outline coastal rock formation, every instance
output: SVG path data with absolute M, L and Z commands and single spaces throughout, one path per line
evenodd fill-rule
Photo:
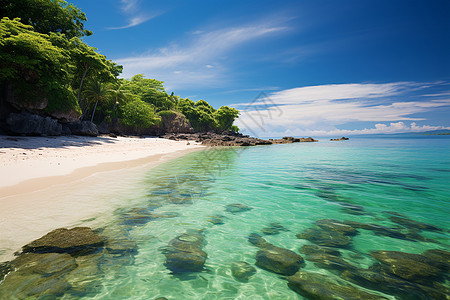
M 333 300 L 338 299 L 356 300 L 363 299 L 388 299 L 381 296 L 373 294 L 363 291 L 341 281 L 331 281 L 329 276 L 317 273 L 299 271 L 292 276 L 287 277 L 289 289 L 290 288 L 299 294 L 309 299 Z
M 11 113 L 6 120 L 10 131 L 17 134 L 36 135 L 41 135 L 56 136 L 61 135 L 62 131 L 62 125 L 55 119 L 48 117 L 44 117 L 26 112 L 23 112 L 19 114 L 15 113 Z
M 57 229 L 34 241 L 22 247 L 24 253 L 30 252 L 37 253 L 68 253 L 74 255 L 86 254 L 94 252 L 104 245 L 104 239 L 88 227 L 74 227 L 76 228 L 69 229 L 63 228 Z
M 163 248 L 163 253 L 166 257 L 165 265 L 173 274 L 181 273 L 202 271 L 208 254 L 201 250 L 204 240 L 203 231 L 199 230 L 190 230 L 173 239 L 170 241 L 168 246 Z
M 211 132 L 204 133 L 182 134 L 169 133 L 164 135 L 161 137 L 173 140 L 194 140 L 208 146 L 246 146 L 265 145 L 286 143 L 303 142 L 315 142 L 318 141 L 311 138 L 302 139 L 304 138 L 298 139 L 291 137 L 284 137 L 283 139 L 277 140 L 269 139 L 271 140 L 265 140 L 244 135 L 240 133 L 226 132 L 219 134 Z
M 308 261 L 314 262 L 314 264 L 318 267 L 331 270 L 335 270 L 341 272 L 347 270 L 351 270 L 356 268 L 341 257 L 341 253 L 336 249 L 325 247 L 318 246 L 314 245 L 304 245 L 300 250 L 300 252 L 306 255 L 305 258 Z
M 75 121 L 77 122 L 68 123 L 67 125 L 70 130 L 72 134 L 76 135 L 89 136 L 97 136 L 99 133 L 97 128 L 95 124 L 91 122 L 87 121 Z
M 256 266 L 261 268 L 275 273 L 289 276 L 295 274 L 299 269 L 304 262 L 303 258 L 301 256 L 290 250 L 278 247 L 271 244 L 266 241 L 260 236 L 254 233 L 248 237 L 249 242 L 261 249 L 257 252 L 256 257 Z
M 159 114 L 161 118 L 161 127 L 163 132 L 170 133 L 193 133 L 194 130 L 190 123 L 183 114 L 177 112 L 171 111 L 166 111 L 164 112 L 160 112 Z
M 253 266 L 246 262 L 242 261 L 238 261 L 231 264 L 231 271 L 234 278 L 240 281 L 246 282 L 249 278 L 250 277 L 256 273 L 256 269 Z
M 340 138 L 330 139 L 330 141 L 342 141 L 349 140 L 349 138 L 343 137 Z

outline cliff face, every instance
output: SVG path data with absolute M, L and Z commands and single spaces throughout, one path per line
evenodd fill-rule
M 49 106 L 49 99 L 46 92 L 42 88 L 35 84 L 31 84 L 24 82 L 24 86 L 18 87 L 10 83 L 4 83 L 0 84 L 0 128 L 7 133 L 42 135 L 59 135 L 61 132 L 62 124 L 78 121 L 81 115 L 80 111 L 76 109 L 76 106 L 72 107 L 68 105 L 61 107 L 57 105 Z M 53 99 L 53 102 L 61 101 L 63 104 L 66 99 Z M 17 92 L 19 91 L 28 91 L 26 92 Z

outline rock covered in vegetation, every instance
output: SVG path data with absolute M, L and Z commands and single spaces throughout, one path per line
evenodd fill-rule
M 163 135 L 162 137 L 173 140 L 194 140 L 208 146 L 247 146 L 264 145 L 288 143 L 301 142 L 315 142 L 318 141 L 311 138 L 302 139 L 298 139 L 290 137 L 286 137 L 282 139 L 278 140 L 265 140 L 257 138 L 251 137 L 238 133 L 229 132 L 225 132 L 221 134 L 210 132 L 204 133 L 182 134 L 177 134 L 171 133 Z
M 203 242 L 204 242 L 203 232 L 200 230 L 190 230 L 173 239 L 170 241 L 168 246 L 163 248 L 163 253 L 166 257 L 165 265 L 173 274 L 181 273 L 202 271 L 207 257 L 206 252 L 202 251 Z
M 184 115 L 178 112 L 170 111 L 162 111 L 157 114 L 161 117 L 161 125 L 163 132 L 170 133 L 193 133 L 194 130 L 190 123 Z
M 70 229 L 62 228 L 54 230 L 42 237 L 24 246 L 23 247 L 23 252 L 46 253 L 52 253 L 50 252 L 59 253 L 82 254 L 94 252 L 104 245 L 104 239 L 88 227 L 77 227 Z
M 254 233 L 249 236 L 249 242 L 256 246 L 260 248 L 256 255 L 256 266 L 261 268 L 275 273 L 289 276 L 295 274 L 299 269 L 304 262 L 303 258 L 299 255 L 292 251 L 287 249 L 278 247 L 271 244 L 266 241 L 260 236 Z
M 329 276 L 317 273 L 300 271 L 293 275 L 288 277 L 287 278 L 289 287 L 299 294 L 309 299 L 331 300 L 340 299 L 352 300 L 367 299 L 388 299 L 381 296 L 369 293 L 352 286 L 341 281 L 331 281 Z
M 246 262 L 242 261 L 238 261 L 231 264 L 231 271 L 234 278 L 240 281 L 244 281 L 244 282 L 248 281 L 249 277 L 250 277 L 256 273 L 256 269 L 253 266 Z

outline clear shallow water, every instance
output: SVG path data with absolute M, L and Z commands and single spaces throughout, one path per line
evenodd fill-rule
M 236 261 L 245 261 L 253 265 L 258 248 L 248 242 L 247 238 L 250 233 L 259 233 L 271 223 L 279 223 L 288 230 L 275 235 L 263 236 L 269 243 L 298 252 L 301 246 L 313 243 L 296 238 L 296 234 L 303 232 L 320 219 L 348 220 L 399 228 L 399 225 L 389 220 L 387 211 L 401 213 L 410 219 L 443 228 L 443 232 L 422 231 L 421 235 L 431 241 L 412 241 L 377 235 L 372 231 L 362 230 L 352 240 L 352 248 L 340 251 L 346 260 L 357 267 L 367 268 L 376 261 L 367 254 L 374 250 L 393 250 L 419 254 L 428 249 L 449 250 L 450 174 L 450 137 L 426 137 L 382 138 L 354 138 L 345 142 L 322 142 L 240 148 L 213 149 L 193 153 L 150 170 L 140 185 L 135 186 L 131 197 L 122 201 L 130 204 L 117 209 L 105 226 L 105 232 L 125 231 L 131 239 L 137 242 L 138 252 L 124 264 L 102 268 L 102 276 L 94 293 L 80 297 L 84 299 L 153 299 L 161 296 L 170 299 L 304 299 L 289 288 L 282 276 L 260 269 L 245 283 L 236 281 L 231 274 L 230 265 Z M 165 258 L 162 249 L 174 238 L 190 229 L 204 229 L 205 244 L 202 249 L 208 254 L 204 271 L 190 274 L 174 275 L 164 266 Z M 251 210 L 235 214 L 225 211 L 225 205 L 239 203 L 251 206 Z M 318 272 L 333 277 L 333 273 L 307 261 L 302 270 Z M 168 217 L 149 220 L 133 218 L 149 213 Z M 223 224 L 217 225 L 210 222 L 211 216 L 223 216 Z

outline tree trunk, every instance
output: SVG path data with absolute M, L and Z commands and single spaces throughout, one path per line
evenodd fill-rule
M 90 68 L 90 66 L 85 65 L 85 69 L 83 73 L 82 80 L 81 78 L 78 94 L 77 100 L 79 104 L 80 103 L 82 87 L 83 83 L 87 73 Z
M 98 101 L 98 99 L 95 104 L 91 119 L 91 122 L 93 122 L 94 115 L 97 107 Z

